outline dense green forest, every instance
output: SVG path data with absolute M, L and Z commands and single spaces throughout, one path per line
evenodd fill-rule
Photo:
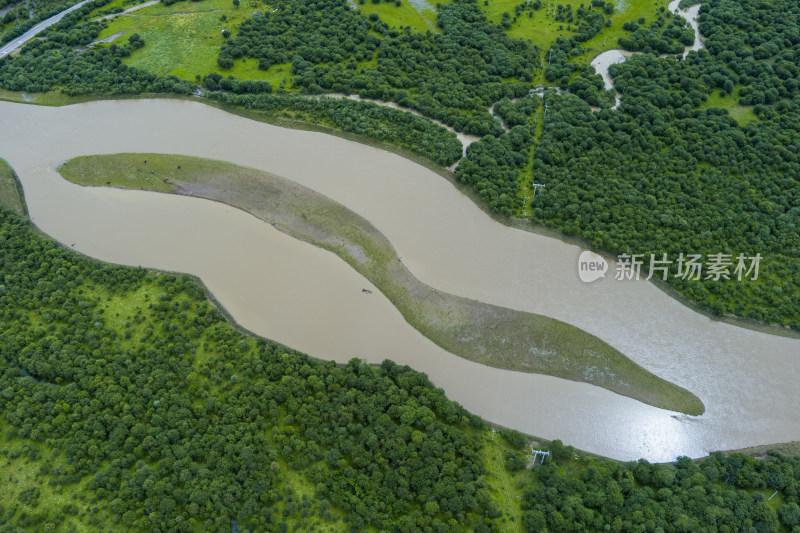
M 498 132 L 498 124 L 488 112 L 488 107 L 503 97 L 518 97 L 526 94 L 539 66 L 537 48 L 524 41 L 510 38 L 486 20 L 475 1 L 462 1 L 444 4 L 439 8 L 437 23 L 442 32 L 413 33 L 409 30 L 392 30 L 374 14 L 367 17 L 353 12 L 345 0 L 318 0 L 314 2 L 286 0 L 276 4 L 279 10 L 271 16 L 249 20 L 241 24 L 237 36 L 230 38 L 218 57 L 221 66 L 232 65 L 232 59 L 244 56 L 256 58 L 261 69 L 291 60 L 295 86 L 309 92 L 343 92 L 400 104 L 452 125 L 458 130 L 480 135 Z M 375 59 L 376 65 L 363 65 Z
M 507 37 L 501 30 L 489 24 L 474 1 L 463 1 L 442 6 L 437 19 L 443 33 L 417 33 L 392 31 L 374 14 L 368 17 L 349 8 L 345 0 L 319 0 L 317 4 L 292 0 L 281 3 L 277 13 L 243 22 L 236 36 L 229 38 L 221 50 L 218 62 L 223 71 L 239 57 L 253 57 L 264 70 L 275 64 L 291 60 L 294 89 L 309 93 L 345 92 L 397 103 L 414 109 L 453 126 L 458 130 L 481 135 L 503 130 L 488 112 L 488 106 L 504 97 L 517 97 L 525 95 L 539 65 L 537 49 L 524 41 Z M 195 86 L 169 77 L 161 79 L 141 70 L 128 67 L 120 60 L 132 52 L 132 47 L 113 45 L 83 50 L 79 47 L 93 41 L 103 27 L 101 23 L 88 20 L 88 13 L 106 4 L 109 0 L 95 0 L 70 15 L 46 33 L 48 38 L 29 42 L 17 57 L 10 57 L 0 61 L 0 85 L 9 90 L 38 92 L 58 88 L 69 94 L 132 94 L 146 92 L 192 93 Z M 264 84 L 239 87 L 240 91 L 259 93 L 264 91 Z M 214 90 L 220 89 L 218 77 L 204 80 L 205 87 Z
M 682 457 L 675 464 L 659 465 L 643 461 L 625 464 L 604 460 L 578 466 L 568 460 L 570 451 L 557 443 L 550 449 L 559 459 L 533 469 L 534 480 L 524 491 L 522 506 L 525 511 L 522 521 L 528 532 L 557 531 L 617 531 L 634 532 L 657 531 L 683 533 L 708 532 L 753 532 L 800 531 L 800 510 L 798 494 L 800 487 L 800 456 L 786 457 L 772 451 L 763 461 L 737 454 L 727 456 L 718 452 L 698 462 Z
M 682 54 L 686 46 L 691 46 L 694 41 L 694 33 L 692 29 L 686 26 L 686 21 L 681 17 L 673 15 L 670 11 L 663 10 L 656 20 L 648 25 L 641 25 L 636 21 L 629 21 L 623 25 L 623 29 L 632 33 L 619 39 L 619 44 L 623 49 L 633 51 L 640 51 L 659 54 Z
M 589 457 L 558 441 L 534 444 L 552 453 L 545 463 L 530 469 L 530 438 L 510 430 L 490 436 L 482 420 L 452 402 L 422 374 L 387 361 L 375 368 L 356 359 L 344 366 L 318 360 L 236 330 L 208 300 L 200 284 L 186 276 L 108 265 L 82 257 L 39 235 L 26 219 L 0 208 L 0 477 L 0 531 L 112 530 L 149 531 L 387 531 L 409 532 L 566 531 L 776 531 L 800 527 L 800 459 L 773 452 L 765 459 L 715 453 L 697 463 L 681 457 L 676 464 L 621 463 Z
M 307 525 L 342 518 L 356 531 L 366 523 L 382 529 L 410 531 L 428 527 L 449 530 L 448 523 L 477 526 L 498 513 L 480 476 L 485 472 L 473 431 L 484 423 L 448 399 L 420 373 L 386 362 L 377 369 L 355 359 L 343 368 L 237 332 L 207 300 L 200 285 L 188 277 L 106 265 L 84 258 L 36 234 L 27 222 L 5 210 L 0 215 L 0 406 L 5 450 L 20 441 L 28 442 L 29 459 L 37 461 L 39 474 L 66 491 L 80 482 L 103 504 L 91 524 L 154 530 L 225 530 L 234 519 L 241 530 L 277 530 L 290 517 Z M 22 528 L 35 528 L 65 520 L 71 509 L 37 509 L 35 494 L 17 502 L 0 502 L 0 516 Z M 300 475 L 293 489 L 285 478 Z
M 719 314 L 732 314 L 800 329 L 800 172 L 797 155 L 800 151 L 800 8 L 791 1 L 778 0 L 769 5 L 753 1 L 714 0 L 701 6 L 700 27 L 708 49 L 690 53 L 687 59 L 638 54 L 610 69 L 617 90 L 623 94 L 619 109 L 591 110 L 593 89 L 584 95 L 578 89 L 600 85 L 582 72 L 566 73 L 559 83 L 574 94 L 546 93 L 547 116 L 539 110 L 519 138 L 532 139 L 521 144 L 510 139 L 512 132 L 471 144 L 455 175 L 470 186 L 494 209 L 509 216 L 520 212 L 524 201 L 520 192 L 530 178 L 547 186 L 546 193 L 533 198 L 528 206 L 530 219 L 588 239 L 594 246 L 616 253 L 665 254 L 674 259 L 681 254 L 763 255 L 758 282 L 678 280 L 676 263 L 667 281 L 690 299 Z M 754 119 L 740 125 L 725 109 L 706 108 L 703 103 L 711 97 L 735 97 L 741 105 L 753 105 Z M 561 40 L 558 57 L 572 55 L 577 43 Z M 534 130 L 534 120 L 539 120 L 540 138 Z

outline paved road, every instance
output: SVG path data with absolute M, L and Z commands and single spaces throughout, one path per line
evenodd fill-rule
M 6 45 L 0 48 L 0 58 L 1 58 L 11 53 L 19 48 L 29 40 L 45 29 L 61 20 L 65 15 L 79 8 L 90 0 L 84 0 L 40 23 L 25 33 Z
M 122 15 L 153 5 L 157 4 L 161 2 L 161 0 L 150 0 L 150 1 L 137 5 L 119 13 L 115 13 L 96 19 L 100 21 L 104 20 L 111 19 L 117 16 Z

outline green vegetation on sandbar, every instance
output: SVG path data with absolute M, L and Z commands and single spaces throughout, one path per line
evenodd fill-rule
M 507 309 L 452 295 L 427 286 L 414 277 L 401 262 L 390 242 L 367 221 L 341 205 L 320 194 L 278 176 L 228 163 L 190 157 L 153 154 L 118 154 L 78 157 L 67 162 L 58 169 L 66 179 L 82 185 L 109 185 L 170 192 L 216 200 L 245 210 L 292 236 L 334 252 L 379 288 L 400 311 L 410 324 L 443 348 L 459 356 L 488 365 L 520 371 L 541 373 L 594 384 L 658 407 L 693 414 L 703 413 L 703 403 L 689 392 L 650 373 L 598 338 L 566 323 L 540 315 Z
M 24 215 L 27 211 L 21 186 L 13 170 L 6 161 L 0 158 L 0 208 L 8 209 L 20 215 Z
M 20 91 L 12 91 L 4 89 L 0 89 L 0 100 L 21 103 L 26 103 L 39 105 L 56 106 L 68 105 L 86 100 L 88 98 L 81 99 L 67 95 L 59 91 L 52 91 L 40 93 L 28 93 Z

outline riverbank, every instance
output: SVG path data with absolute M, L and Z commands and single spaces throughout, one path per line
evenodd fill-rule
M 694 395 L 653 375 L 598 338 L 566 323 L 537 314 L 521 312 L 452 295 L 424 284 L 411 274 L 399 258 L 391 244 L 372 224 L 336 202 L 305 187 L 271 174 L 226 163 L 195 158 L 154 154 L 119 154 L 112 156 L 79 157 L 68 162 L 59 170 L 68 180 L 81 185 L 98 186 L 107 185 L 175 193 L 218 201 L 244 210 L 295 238 L 332 251 L 379 288 L 400 311 L 407 322 L 443 348 L 466 359 L 501 368 L 552 375 L 599 386 L 661 408 L 693 414 L 703 413 L 702 402 Z
M 10 210 L 21 216 L 27 216 L 27 207 L 25 203 L 22 187 L 14 171 L 11 167 L 4 159 L 0 158 L 0 208 L 5 208 Z

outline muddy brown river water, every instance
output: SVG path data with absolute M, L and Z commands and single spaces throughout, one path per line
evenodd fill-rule
M 199 276 L 239 323 L 256 333 L 319 357 L 344 362 L 355 356 L 375 362 L 388 358 L 427 373 L 451 398 L 490 421 L 618 459 L 673 460 L 677 455 L 702 456 L 710 451 L 800 439 L 800 340 L 766 334 L 711 320 L 688 309 L 647 282 L 602 280 L 586 285 L 577 278 L 578 246 L 497 224 L 438 174 L 395 154 L 325 134 L 281 128 L 245 119 L 196 102 L 176 100 L 123 100 L 50 108 L 0 102 L 0 153 L 19 173 L 33 221 L 45 232 L 78 251 L 106 261 L 187 272 Z M 137 191 L 79 187 L 62 180 L 54 168 L 73 156 L 119 152 L 158 152 L 210 157 L 273 172 L 327 195 L 369 220 L 391 241 L 413 274 L 426 283 L 451 293 L 558 318 L 595 334 L 651 371 L 696 393 L 707 406 L 701 417 L 683 417 L 583 383 L 486 367 L 452 356 L 412 329 L 379 291 L 331 253 L 293 239 L 237 209 L 204 200 Z

